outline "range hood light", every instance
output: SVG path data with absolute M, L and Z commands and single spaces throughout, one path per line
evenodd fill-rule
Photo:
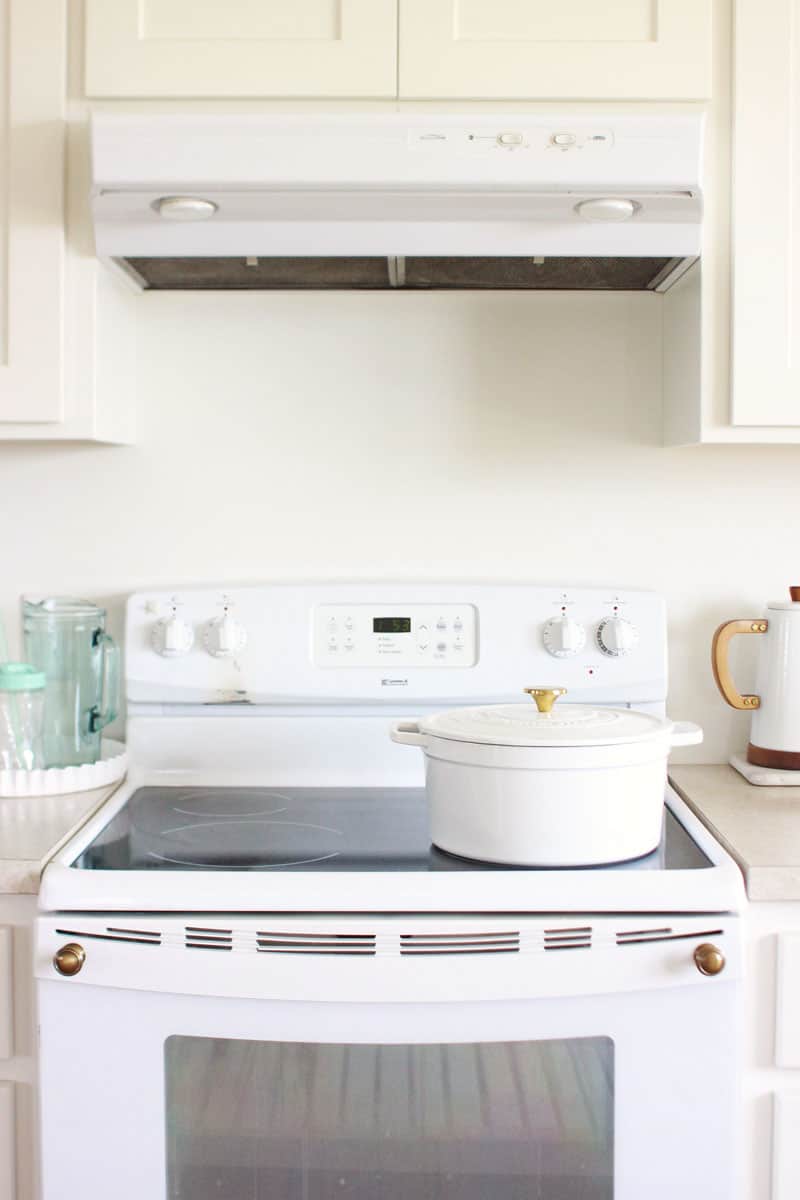
M 205 220 L 214 215 L 218 206 L 213 202 L 202 198 L 187 196 L 165 196 L 153 202 L 153 208 L 162 218 L 172 221 L 192 221 Z
M 585 220 L 604 222 L 618 222 L 630 219 L 641 206 L 630 199 L 616 198 L 599 198 L 582 201 L 576 205 L 574 211 Z

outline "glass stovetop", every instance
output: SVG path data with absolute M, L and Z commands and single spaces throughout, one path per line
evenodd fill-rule
M 505 866 L 458 858 L 435 848 L 429 840 L 427 807 L 424 789 L 376 788 L 289 788 L 277 790 L 255 787 L 148 786 L 137 789 L 126 804 L 73 864 L 77 869 L 94 870 L 403 872 L 524 871 L 538 868 Z M 589 870 L 683 870 L 710 867 L 711 863 L 667 808 L 661 845 L 651 854 L 635 861 Z

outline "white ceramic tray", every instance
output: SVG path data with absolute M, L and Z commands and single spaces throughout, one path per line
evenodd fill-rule
M 0 796 L 31 796 L 64 794 L 90 790 L 110 785 L 123 777 L 127 768 L 127 751 L 123 743 L 110 739 L 102 739 L 102 758 L 95 763 L 61 768 L 52 767 L 43 769 L 25 770 L 0 769 Z
M 793 771 L 762 767 L 748 762 L 743 754 L 730 757 L 730 764 L 750 783 L 757 786 L 781 786 L 800 787 L 800 771 Z

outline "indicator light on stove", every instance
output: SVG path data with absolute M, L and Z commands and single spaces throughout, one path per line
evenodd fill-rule
M 627 655 L 634 649 L 638 642 L 638 631 L 632 623 L 625 619 L 618 616 L 612 616 L 601 621 L 597 630 L 597 641 L 599 648 L 604 654 L 614 657 Z
M 560 658 L 573 656 L 582 650 L 586 641 L 586 631 L 584 626 L 569 616 L 564 614 L 550 620 L 545 624 L 543 632 L 543 640 L 545 647 L 550 654 Z
M 208 653 L 216 658 L 229 657 L 244 649 L 247 638 L 245 628 L 226 611 L 222 616 L 213 619 L 206 624 L 203 636 L 204 645 Z
M 179 657 L 187 653 L 191 648 L 194 642 L 194 635 L 192 627 L 174 612 L 170 617 L 160 619 L 154 623 L 151 633 L 151 643 L 155 651 L 163 657 Z

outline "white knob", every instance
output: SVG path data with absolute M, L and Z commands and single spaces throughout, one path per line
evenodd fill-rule
M 586 631 L 583 625 L 568 616 L 564 615 L 546 622 L 543 632 L 543 640 L 546 648 L 551 655 L 558 657 L 569 657 L 575 655 L 584 647 L 586 639 Z
M 203 198 L 188 196 L 169 196 L 161 198 L 154 202 L 153 207 L 161 218 L 172 221 L 191 221 L 204 220 L 213 216 L 218 206 L 212 201 Z
M 581 217 L 587 220 L 602 222 L 618 222 L 627 220 L 634 216 L 640 205 L 630 199 L 609 197 L 585 200 L 575 205 L 574 211 Z
M 635 647 L 638 641 L 638 631 L 632 623 L 620 617 L 610 617 L 602 621 L 598 627 L 597 634 L 597 640 L 600 650 L 610 656 L 622 656 L 631 652 Z
M 153 647 L 157 653 L 165 657 L 178 657 L 187 653 L 192 647 L 194 639 L 193 627 L 174 614 L 168 618 L 162 618 L 153 625 L 151 633 L 151 640 Z
M 223 616 L 215 618 L 206 624 L 203 640 L 208 653 L 215 657 L 228 657 L 240 651 L 246 643 L 246 631 L 242 625 L 226 612 Z

